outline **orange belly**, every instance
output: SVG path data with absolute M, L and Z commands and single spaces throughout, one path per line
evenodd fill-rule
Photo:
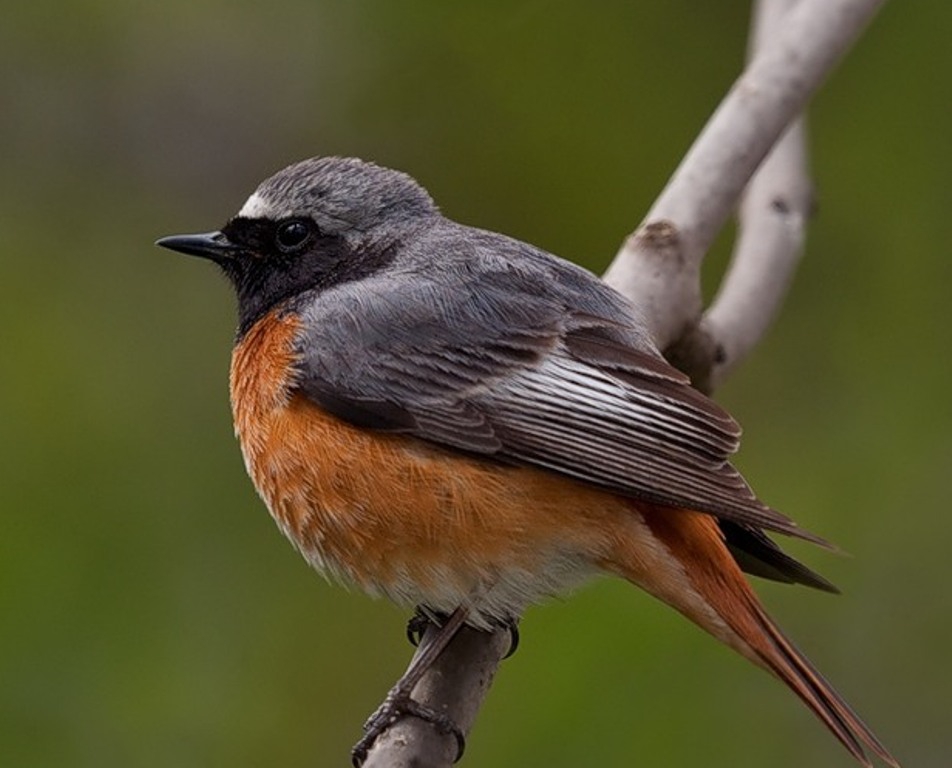
M 278 525 L 313 566 L 325 574 L 405 604 L 422 603 L 444 612 L 465 604 L 481 620 L 520 615 L 527 605 L 576 586 L 598 571 L 613 571 L 673 604 L 688 597 L 683 567 L 650 528 L 653 516 L 678 513 L 658 510 L 549 472 L 474 459 L 409 437 L 358 429 L 325 412 L 293 388 L 294 342 L 299 326 L 295 317 L 272 314 L 258 322 L 234 349 L 231 372 L 231 394 L 236 430 L 250 476 Z
M 279 526 L 310 562 L 321 571 L 401 602 L 424 602 L 436 609 L 450 609 L 464 602 L 487 614 L 518 614 L 529 603 L 579 583 L 597 570 L 617 544 L 618 516 L 634 517 L 630 504 L 609 494 L 550 473 L 478 460 L 446 451 L 412 438 L 355 428 L 319 408 L 290 387 L 297 320 L 270 314 L 249 331 L 233 352 L 231 392 L 235 423 L 248 471 Z

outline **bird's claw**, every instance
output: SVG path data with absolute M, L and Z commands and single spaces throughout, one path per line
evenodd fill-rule
M 456 741 L 457 751 L 454 763 L 461 758 L 465 749 L 465 738 L 461 729 L 446 715 L 403 695 L 393 696 L 388 695 L 382 704 L 368 719 L 363 727 L 364 735 L 351 751 L 352 765 L 356 768 L 361 768 L 375 742 L 381 735 L 401 718 L 409 715 L 430 723 L 442 734 L 453 736 Z
M 408 620 L 406 628 L 406 637 L 412 646 L 418 647 L 428 626 L 433 623 L 433 619 L 418 606 L 413 616 Z
M 428 626 L 434 623 L 439 625 L 447 618 L 442 614 L 432 614 L 418 606 L 413 616 L 408 620 L 406 628 L 406 636 L 411 645 L 418 647 Z M 506 628 L 510 635 L 510 646 L 502 660 L 510 658 L 518 649 L 520 641 L 520 634 L 517 619 L 500 620 L 499 625 Z

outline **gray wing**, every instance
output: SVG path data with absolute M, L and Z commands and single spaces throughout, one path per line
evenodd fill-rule
M 706 511 L 731 522 L 817 540 L 784 516 L 761 503 L 728 460 L 738 445 L 740 430 L 730 415 L 691 387 L 686 377 L 664 361 L 641 331 L 628 303 L 594 276 L 519 243 L 501 238 L 505 251 L 520 247 L 519 259 L 490 258 L 476 248 L 453 267 L 447 262 L 429 272 L 392 270 L 318 294 L 303 313 L 305 332 L 298 383 L 302 392 L 331 412 L 358 426 L 400 432 L 469 453 L 547 469 L 628 496 L 664 505 Z

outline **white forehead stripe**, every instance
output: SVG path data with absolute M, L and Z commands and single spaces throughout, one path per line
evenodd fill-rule
M 289 214 L 289 211 L 277 208 L 270 202 L 256 192 L 255 191 L 247 200 L 237 215 L 244 218 L 267 218 L 278 219 Z

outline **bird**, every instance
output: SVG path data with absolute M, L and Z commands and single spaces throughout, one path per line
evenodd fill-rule
M 828 581 L 783 551 L 770 534 L 826 543 L 762 501 L 730 461 L 741 436 L 737 422 L 664 359 L 651 338 L 642 310 L 583 267 L 509 236 L 456 223 L 443 215 L 427 191 L 408 174 L 355 158 L 325 156 L 294 163 L 264 180 L 220 231 L 161 238 L 157 245 L 217 263 L 237 295 L 238 328 L 230 367 L 230 395 L 235 429 L 248 473 L 278 526 L 310 565 L 327 577 L 441 618 L 454 631 L 463 624 L 482 630 L 513 623 L 529 606 L 568 592 L 601 573 L 619 577 L 654 596 L 787 685 L 862 765 L 871 766 L 870 753 L 893 767 L 899 762 L 769 617 L 744 574 L 836 592 Z M 405 709 L 453 731 L 453 725 L 412 702 L 397 685 Z M 390 713 L 370 728 L 370 743 L 399 713 Z M 358 764 L 369 746 L 364 742 L 354 754 Z

